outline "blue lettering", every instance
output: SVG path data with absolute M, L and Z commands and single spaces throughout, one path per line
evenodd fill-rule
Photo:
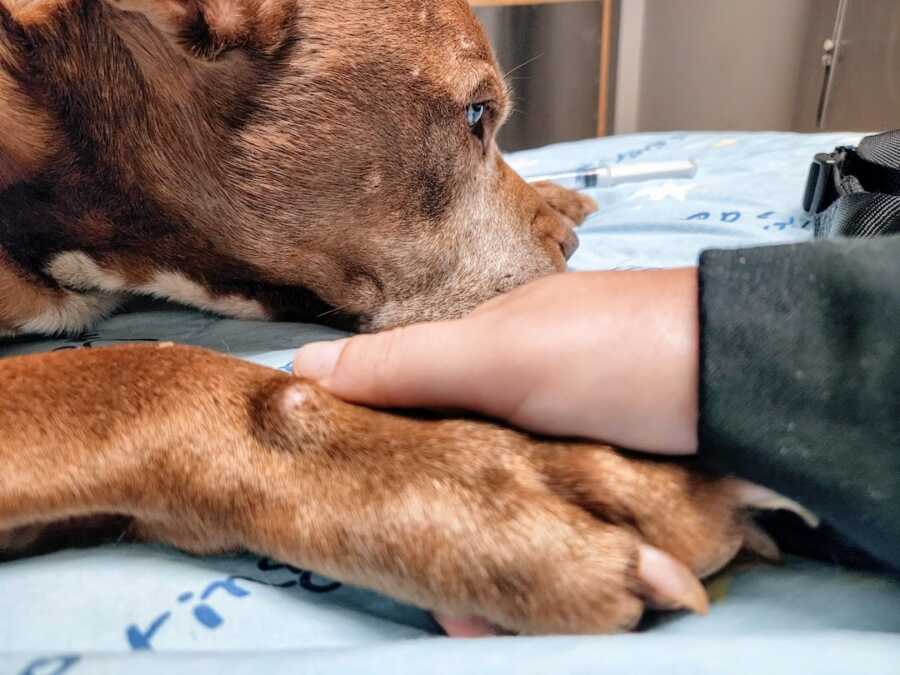
M 21 673 L 21 675 L 60 675 L 67 671 L 82 658 L 78 655 L 61 655 L 52 657 L 38 659 L 30 663 Z
M 231 576 L 226 579 L 213 582 L 205 589 L 201 595 L 201 600 L 207 600 L 217 589 L 222 589 L 234 597 L 244 597 L 250 594 L 246 589 L 242 588 L 235 583 L 239 577 Z
M 215 629 L 222 625 L 224 619 L 210 606 L 206 604 L 199 604 L 194 608 L 193 613 L 198 622 L 210 629 Z
M 737 221 L 741 218 L 741 212 L 737 211 L 732 211 L 728 212 L 722 212 L 721 217 L 721 221 L 725 223 L 733 223 Z
M 152 650 L 151 639 L 161 626 L 170 618 L 172 613 L 167 611 L 154 620 L 145 632 L 141 632 L 139 628 L 133 624 L 127 627 L 126 634 L 130 647 L 134 650 Z
M 327 593 L 335 591 L 341 587 L 341 583 L 328 581 L 320 584 L 313 581 L 312 574 L 311 572 L 305 571 L 300 575 L 300 583 L 301 587 L 308 591 L 316 593 Z

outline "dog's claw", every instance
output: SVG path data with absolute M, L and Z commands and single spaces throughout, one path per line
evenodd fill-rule
M 708 596 L 703 586 L 684 564 L 657 548 L 647 545 L 640 545 L 638 557 L 637 576 L 645 587 L 645 592 L 650 603 L 655 607 L 661 609 L 688 609 L 699 614 L 707 614 L 709 609 Z
M 785 510 L 793 513 L 800 517 L 810 528 L 817 528 L 821 520 L 816 515 L 802 505 L 767 488 L 745 481 L 738 481 L 737 496 L 741 504 L 746 507 L 758 510 Z
M 772 537 L 756 524 L 749 522 L 743 526 L 744 535 L 743 548 L 759 556 L 764 559 L 774 563 L 779 563 L 782 559 L 781 552 L 779 547 Z
M 449 637 L 470 638 L 494 636 L 507 634 L 507 632 L 479 616 L 457 617 L 435 611 L 433 617 Z

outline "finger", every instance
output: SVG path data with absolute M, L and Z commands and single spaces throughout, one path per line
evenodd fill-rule
M 356 336 L 333 342 L 312 343 L 298 350 L 294 363 L 294 374 L 315 380 L 339 397 L 360 403 L 385 407 L 442 407 L 477 408 L 473 378 L 480 370 L 482 341 L 465 339 L 466 328 L 459 322 L 441 322 L 416 325 L 375 334 Z

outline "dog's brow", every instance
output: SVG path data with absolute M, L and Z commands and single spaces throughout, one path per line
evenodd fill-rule
M 501 104 L 505 104 L 506 97 L 505 92 L 497 83 L 495 78 L 485 77 L 480 80 L 467 97 L 467 102 L 495 101 Z

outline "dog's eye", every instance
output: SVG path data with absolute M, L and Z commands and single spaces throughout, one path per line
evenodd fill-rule
M 486 108 L 485 103 L 472 103 L 467 106 L 466 113 L 467 122 L 470 128 L 475 128 L 483 118 Z

